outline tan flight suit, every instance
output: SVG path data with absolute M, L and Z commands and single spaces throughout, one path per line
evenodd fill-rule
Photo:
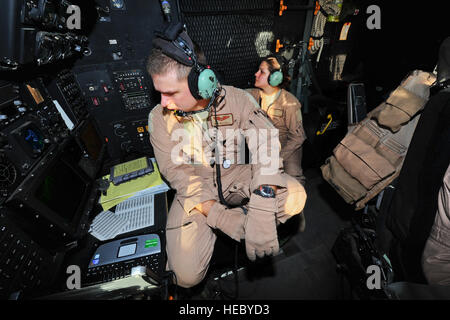
M 272 121 L 274 125 L 279 131 L 279 137 L 281 145 L 281 156 L 283 160 L 284 168 L 285 172 L 298 180 L 303 185 L 305 185 L 305 179 L 301 165 L 302 159 L 302 145 L 306 138 L 302 123 L 301 104 L 295 96 L 282 88 L 276 97 L 274 102 L 267 106 L 262 106 L 263 110 Z M 252 95 L 261 106 L 261 89 L 247 89 Z
M 445 285 L 450 286 L 450 165 L 446 171 L 443 181 L 443 185 L 440 189 L 438 196 L 438 208 L 434 223 L 424 249 L 422 260 L 423 271 L 429 284 Z
M 159 168 L 162 174 L 177 192 L 168 214 L 166 230 L 168 263 L 168 268 L 176 273 L 178 285 L 188 287 L 196 285 L 205 277 L 213 251 L 216 237 L 212 229 L 219 229 L 238 241 L 245 238 L 244 226 L 246 217 L 238 207 L 234 216 L 215 209 L 215 204 L 206 217 L 195 208 L 198 204 L 211 199 L 219 201 L 215 168 L 206 157 L 199 156 L 200 152 L 214 149 L 214 134 L 203 135 L 201 145 L 181 143 L 182 139 L 178 134 L 182 131 L 194 140 L 205 131 L 205 127 L 212 128 L 213 120 L 218 119 L 219 125 L 219 146 L 223 145 L 225 150 L 231 148 L 233 157 L 239 156 L 239 148 L 237 140 L 233 136 L 225 134 L 227 129 L 239 129 L 243 132 L 252 132 L 261 129 L 277 131 L 254 102 L 250 95 L 243 90 L 223 85 L 227 95 L 217 108 L 216 117 L 213 109 L 206 113 L 207 121 L 196 121 L 194 116 L 179 117 L 170 112 L 163 114 L 163 106 L 157 105 L 149 114 L 149 125 L 150 139 Z M 279 187 L 276 195 L 278 210 L 274 215 L 279 223 L 283 223 L 291 217 L 302 211 L 306 200 L 306 194 L 302 185 L 282 171 L 282 161 L 269 175 L 262 163 L 240 164 L 239 159 L 231 159 L 229 152 L 214 153 L 214 157 L 221 166 L 222 188 L 225 199 L 235 206 L 244 198 L 259 197 L 251 193 L 262 184 L 275 185 Z M 249 144 L 249 149 L 252 155 L 262 151 L 273 152 L 269 147 L 274 145 L 258 140 L 257 144 Z M 229 167 L 224 160 L 234 160 Z M 279 153 L 279 140 L 275 139 L 276 145 Z M 179 157 L 174 161 L 174 154 Z M 199 113 L 200 118 L 205 116 Z

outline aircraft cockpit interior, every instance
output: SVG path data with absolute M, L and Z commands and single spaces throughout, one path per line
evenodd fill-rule
M 312 0 L 2 0 L 0 16 L 0 300 L 395 300 L 450 299 L 450 280 L 450 195 L 450 36 L 445 17 L 432 19 L 435 8 L 405 8 L 387 1 Z M 273 177 L 264 173 L 263 166 L 277 158 Z M 196 140 L 202 134 L 199 147 L 186 148 L 181 142 Z

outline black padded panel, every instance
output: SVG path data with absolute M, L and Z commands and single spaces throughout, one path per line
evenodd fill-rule
M 253 86 L 254 76 L 260 61 L 261 57 L 269 54 L 275 40 L 272 32 L 274 23 L 275 12 L 274 7 L 274 1 L 263 0 L 259 1 L 224 1 L 182 0 L 179 5 L 190 36 L 203 50 L 208 61 L 221 83 L 241 87 Z
M 253 11 L 254 12 L 257 10 L 267 10 L 269 11 L 274 9 L 274 3 L 277 1 L 269 0 L 257 0 L 259 1 L 251 0 L 179 0 L 180 8 L 183 14 L 190 13 L 210 13 L 219 12 L 223 13 L 230 12 Z

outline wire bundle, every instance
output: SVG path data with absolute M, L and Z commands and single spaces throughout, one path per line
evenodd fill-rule
M 339 16 L 341 11 L 341 7 L 337 5 L 336 0 L 318 0 L 318 5 L 320 9 L 315 16 L 313 22 L 311 33 L 310 46 L 309 50 L 311 54 L 316 54 L 319 50 L 319 56 L 324 44 L 324 40 L 323 37 L 325 25 L 327 21 L 328 15 Z

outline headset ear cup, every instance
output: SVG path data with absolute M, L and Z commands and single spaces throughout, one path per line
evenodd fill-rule
M 270 74 L 269 79 L 269 84 L 274 87 L 275 87 L 281 84 L 283 80 L 283 73 L 279 70 L 277 70 Z
M 188 76 L 188 83 L 189 89 L 192 95 L 195 99 L 199 100 L 203 99 L 199 94 L 198 82 L 199 76 L 198 72 L 195 71 L 194 68 L 192 68 Z
M 203 69 L 199 74 L 193 67 L 188 76 L 188 85 L 191 93 L 194 98 L 198 100 L 203 99 L 208 99 L 212 97 L 218 85 L 216 75 L 211 69 L 207 68 Z
M 199 95 L 205 99 L 208 99 L 212 97 L 218 85 L 217 79 L 215 74 L 211 69 L 207 68 L 206 68 L 202 70 L 198 76 L 198 82 L 197 86 L 199 94 Z

